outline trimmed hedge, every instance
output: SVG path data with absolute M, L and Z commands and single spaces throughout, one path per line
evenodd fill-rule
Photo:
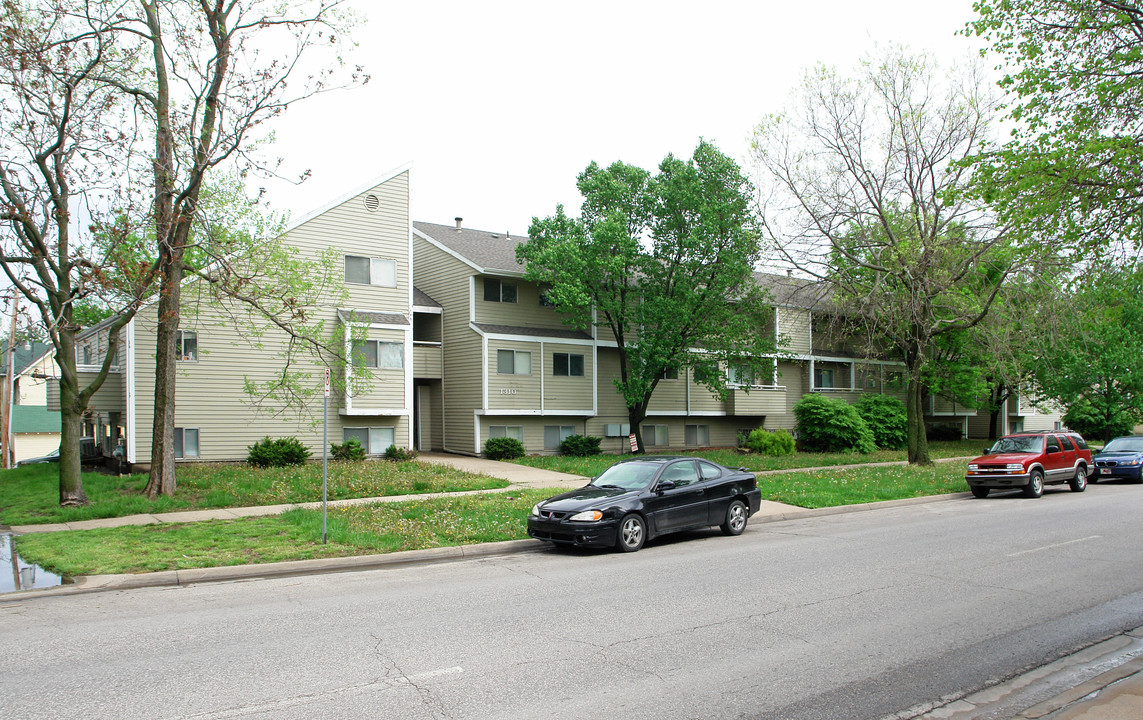
M 416 458 L 418 453 L 415 449 L 407 449 L 398 447 L 395 445 L 390 445 L 385 451 L 384 456 L 387 460 L 396 462 L 403 461 L 410 461 Z
M 743 445 L 754 453 L 762 454 L 775 457 L 794 454 L 796 450 L 796 441 L 790 433 L 784 429 L 773 431 L 760 428 L 754 430 L 747 436 Z
M 304 464 L 309 458 L 311 453 L 296 437 L 273 439 L 267 437 L 252 446 L 248 446 L 248 452 L 247 463 L 259 467 L 281 467 Z
M 346 461 L 363 461 L 366 457 L 366 452 L 359 439 L 355 437 L 351 437 L 342 444 L 331 443 L 330 448 L 330 455 L 333 460 Z
M 794 407 L 800 442 L 804 450 L 820 452 L 836 452 L 855 451 L 865 454 L 877 449 L 872 431 L 853 406 L 843 400 L 830 398 L 820 393 L 812 393 L 803 397 Z
M 593 436 L 575 435 L 571 435 L 563 440 L 560 445 L 560 451 L 562 455 L 584 457 L 598 455 L 602 452 L 600 448 L 602 438 Z
M 487 458 L 495 460 L 513 459 L 525 456 L 525 449 L 522 443 L 515 438 L 503 437 L 497 438 L 489 438 L 486 442 L 484 448 L 484 453 Z

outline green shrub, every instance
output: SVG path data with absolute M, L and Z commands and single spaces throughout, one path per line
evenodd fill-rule
M 366 453 L 358 438 L 352 436 L 342 444 L 331 443 L 330 448 L 330 455 L 333 460 L 348 461 L 361 461 L 365 459 Z
M 310 451 L 295 437 L 272 439 L 267 436 L 264 440 L 256 442 L 253 446 L 248 446 L 248 452 L 247 463 L 259 467 L 281 467 L 304 464 L 310 456 Z
M 877 450 L 873 433 L 854 407 L 843 400 L 830 398 L 820 393 L 810 393 L 802 398 L 794 407 L 799 440 L 804 450 L 820 452 L 842 452 L 852 450 L 865 454 Z
M 860 416 L 872 431 L 875 442 L 879 448 L 892 449 L 903 449 L 907 441 L 907 411 L 904 403 L 895 397 L 886 395 L 864 395 L 854 406 Z
M 563 440 L 560 445 L 560 451 L 562 455 L 584 457 L 597 455 L 601 453 L 600 447 L 602 438 L 593 436 L 575 435 L 571 435 Z
M 955 424 L 936 424 L 926 428 L 926 438 L 930 441 L 957 441 L 963 439 L 964 435 L 962 426 Z
M 495 460 L 512 459 L 522 457 L 526 454 L 523 444 L 518 440 L 514 438 L 504 437 L 497 438 L 489 438 L 486 442 L 484 448 L 484 453 L 487 458 Z
M 796 442 L 790 433 L 784 429 L 774 431 L 758 428 L 750 433 L 745 442 L 745 447 L 755 453 L 775 457 L 794 454 L 796 450 Z
M 414 459 L 418 456 L 416 450 L 397 447 L 396 445 L 391 445 L 385 450 L 384 457 L 388 460 L 396 462 L 403 461 L 409 461 Z
M 1080 434 L 1089 440 L 1096 439 L 1106 442 L 1115 437 L 1132 434 L 1135 423 L 1123 407 L 1107 407 L 1107 403 L 1101 399 L 1100 404 L 1105 407 L 1100 408 L 1085 398 L 1079 398 L 1069 406 L 1066 413 L 1062 419 L 1066 427 Z

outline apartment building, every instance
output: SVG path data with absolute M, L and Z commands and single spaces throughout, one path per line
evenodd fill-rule
M 371 454 L 381 454 L 389 445 L 476 455 L 490 437 L 519 438 L 530 453 L 553 452 L 572 433 L 601 436 L 607 453 L 629 450 L 627 409 L 614 383 L 620 372 L 616 342 L 599 329 L 568 327 L 535 283 L 526 281 L 514 248 L 527 238 L 465 228 L 460 218 L 451 226 L 409 220 L 409 167 L 401 167 L 292 223 L 284 240 L 309 258 L 334 248 L 343 262 L 346 299 L 330 299 L 311 309 L 313 317 L 347 333 L 345 352 L 373 378 L 369 391 L 343 390 L 330 399 L 329 439 L 336 443 L 355 436 Z M 780 347 L 764 377 L 725 367 L 731 390 L 725 398 L 714 396 L 686 367 L 665 374 L 654 393 L 641 433 L 652 451 L 734 445 L 739 434 L 758 427 L 794 429 L 793 405 L 808 392 L 822 392 L 855 402 L 864 393 L 886 393 L 904 398 L 900 363 L 872 358 L 829 329 L 832 317 L 813 285 L 789 276 L 758 273 L 755 279 L 771 293 L 775 308 L 771 324 L 759 331 L 773 334 Z M 273 380 L 283 369 L 283 350 L 290 338 L 272 326 L 252 335 L 259 322 L 242 304 L 220 305 L 189 280 L 183 291 L 185 314 L 180 323 L 174 453 L 182 461 L 241 460 L 262 437 L 296 436 L 320 454 L 322 433 L 320 395 L 299 412 L 247 391 Z M 147 305 L 121 333 L 119 354 L 108 380 L 93 400 L 85 428 L 108 456 L 121 444 L 127 460 L 136 465 L 149 464 L 153 410 L 156 308 Z M 108 346 L 106 327 L 96 326 L 76 339 L 82 380 L 96 373 Z M 958 421 L 971 433 L 977 415 L 932 399 L 932 422 Z M 323 368 L 303 358 L 289 368 L 319 383 Z M 1011 416 L 1028 429 L 1039 429 L 1027 416 Z

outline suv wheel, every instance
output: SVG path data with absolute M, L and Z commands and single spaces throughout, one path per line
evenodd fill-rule
M 1043 492 L 1043 486 L 1044 477 L 1042 470 L 1036 469 L 1031 472 L 1028 484 L 1024 487 L 1023 492 L 1024 496 L 1030 498 L 1038 498 L 1042 496 Z
M 1087 483 L 1087 470 L 1085 466 L 1081 465 L 1077 467 L 1074 478 L 1069 481 L 1070 489 L 1074 492 L 1082 492 L 1086 489 Z
M 977 498 L 984 498 L 988 497 L 990 491 L 990 487 L 978 486 L 971 486 L 970 488 L 973 495 Z

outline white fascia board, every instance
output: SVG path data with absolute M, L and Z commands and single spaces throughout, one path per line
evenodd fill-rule
M 516 409 L 491 409 L 479 410 L 475 411 L 477 415 L 489 417 L 494 416 L 541 416 L 544 414 L 541 410 L 535 409 L 528 410 Z M 568 413 L 559 413 L 563 415 Z
M 125 386 L 125 406 L 126 460 L 130 463 L 136 460 L 136 435 L 137 415 L 135 405 L 136 352 L 135 333 L 135 318 L 132 318 L 126 325 L 124 356 L 126 361 Z
M 467 258 L 424 233 L 418 230 L 414 226 L 413 231 L 414 235 L 424 240 L 443 252 L 462 262 L 478 272 L 484 274 L 484 269 Z
M 412 412 L 407 408 L 342 408 L 338 414 L 342 416 L 363 416 L 398 417 L 409 416 Z
M 695 417 L 725 417 L 729 415 L 724 411 L 692 411 L 687 415 Z
M 679 410 L 675 411 L 649 411 L 645 414 L 648 418 L 653 417 L 686 417 L 689 413 L 685 410 Z
M 410 170 L 413 162 L 409 161 L 402 165 L 388 171 L 368 182 L 309 212 L 287 226 L 282 235 L 284 235 L 298 228 L 305 223 L 316 218 L 334 208 L 344 203 L 365 191 L 390 180 L 403 173 Z
M 491 340 L 538 343 L 546 343 L 581 346 L 587 347 L 595 345 L 595 341 L 591 339 L 568 339 L 551 336 L 518 335 L 502 333 L 491 333 L 483 330 L 474 323 L 470 323 L 470 329 L 485 338 Z
M 474 452 L 476 456 L 480 456 L 481 454 L 480 438 L 481 434 L 480 411 L 478 410 L 474 410 Z
M 430 314 L 443 314 L 443 308 L 431 306 L 414 305 L 411 306 L 414 312 Z

